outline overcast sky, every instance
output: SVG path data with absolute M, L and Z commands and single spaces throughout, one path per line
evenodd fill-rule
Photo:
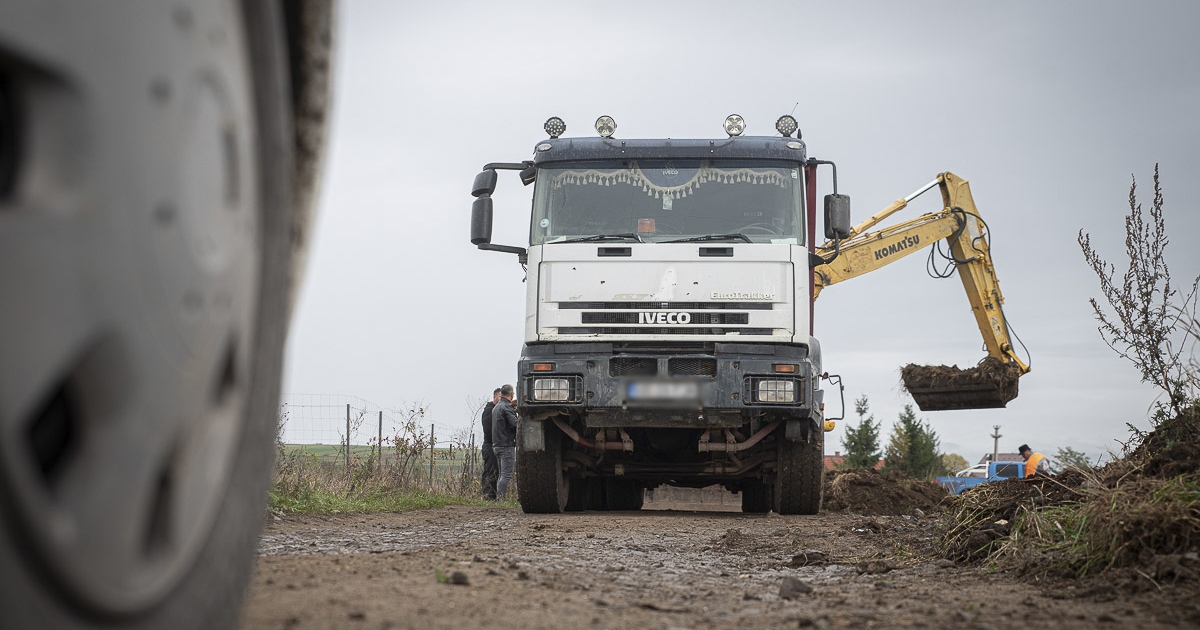
M 772 135 L 776 117 L 794 111 L 811 156 L 838 163 L 839 192 L 851 195 L 856 223 L 949 170 L 969 180 L 979 210 L 992 229 L 992 250 L 1010 323 L 1031 355 L 1033 371 L 1020 380 L 1020 396 L 1005 409 L 920 413 L 940 435 L 942 449 L 975 461 L 992 448 L 992 425 L 1001 425 L 1001 451 L 1026 443 L 1051 455 L 1063 445 L 1097 456 L 1128 437 L 1126 422 L 1144 428 L 1156 391 L 1102 343 L 1088 301 L 1099 289 L 1075 242 L 1081 228 L 1105 257 L 1121 265 L 1129 184 L 1135 175 L 1148 210 L 1154 163 L 1160 164 L 1171 244 L 1166 256 L 1179 286 L 1200 274 L 1200 251 L 1188 237 L 1200 233 L 1200 37 L 1200 5 L 1192 2 L 1060 3 L 772 2 L 423 3 L 351 0 L 340 3 L 333 120 L 312 257 L 291 332 L 284 389 L 292 394 L 347 394 L 390 407 L 422 399 L 440 427 L 465 427 L 472 423 L 465 400 L 484 398 L 500 383 L 513 382 L 523 334 L 525 284 L 515 255 L 476 250 L 469 242 L 470 184 L 485 162 L 528 160 L 549 115 L 565 119 L 569 135 L 591 135 L 596 116 L 613 115 L 621 138 L 721 138 L 725 115 L 744 115 L 750 135 Z M 899 367 L 907 363 L 974 365 L 985 353 L 959 279 L 934 280 L 925 273 L 925 255 L 919 253 L 874 273 L 828 288 L 817 301 L 815 326 L 828 372 L 842 374 L 851 416 L 855 397 L 866 395 L 886 434 L 909 398 L 899 386 Z M 531 190 L 503 172 L 496 198 L 494 243 L 527 245 Z M 899 221 L 941 208 L 933 190 L 893 219 Z M 843 424 L 827 437 L 826 453 L 842 449 Z

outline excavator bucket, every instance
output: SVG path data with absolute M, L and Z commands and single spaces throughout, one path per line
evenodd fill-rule
M 1004 362 L 994 357 L 988 357 L 974 368 L 960 369 L 956 366 L 922 366 L 911 364 L 902 367 L 901 374 L 904 385 L 922 411 L 997 408 L 1002 408 L 1018 395 L 1018 381 L 1021 371 L 1016 365 Z

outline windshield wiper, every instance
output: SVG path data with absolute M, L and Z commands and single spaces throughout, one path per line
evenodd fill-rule
M 662 241 L 662 243 L 672 243 L 695 242 L 711 241 L 740 239 L 748 243 L 754 242 L 748 236 L 742 233 L 729 233 L 725 234 L 714 234 L 699 236 L 667 241 Z
M 621 233 L 617 234 L 605 234 L 569 239 L 556 242 L 561 243 L 572 243 L 598 241 L 611 240 L 618 240 L 633 239 L 640 243 L 644 242 L 642 238 L 636 233 Z

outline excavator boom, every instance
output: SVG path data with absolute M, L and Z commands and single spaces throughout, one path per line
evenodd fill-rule
M 1031 368 L 1014 351 L 1002 308 L 1003 300 L 990 253 L 987 227 L 974 203 L 967 180 L 948 172 L 906 198 L 900 199 L 853 228 L 848 238 L 840 242 L 840 253 L 829 262 L 814 269 L 814 297 L 825 287 L 879 269 L 901 258 L 942 241 L 946 241 L 987 350 L 987 357 L 975 367 L 963 370 L 956 367 L 907 365 L 901 371 L 905 386 L 923 411 L 1003 407 L 1017 395 L 1017 380 Z M 870 230 L 891 215 L 905 208 L 909 201 L 935 186 L 939 187 L 944 209 L 906 222 L 874 231 Z M 816 249 L 821 254 L 833 254 L 836 244 L 827 243 Z

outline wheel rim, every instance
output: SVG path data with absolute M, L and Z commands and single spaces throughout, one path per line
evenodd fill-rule
M 10 76 L 20 109 L 21 151 L 10 196 L 0 200 L 0 295 L 7 296 L 0 317 L 0 473 L 5 511 L 11 513 L 33 559 L 73 602 L 107 613 L 132 613 L 153 605 L 179 581 L 208 535 L 226 487 L 246 404 L 258 278 L 259 220 L 252 103 L 241 22 L 236 6 L 196 3 L 190 8 L 62 5 L 32 1 L 0 21 L 0 41 L 14 44 L 17 61 Z

